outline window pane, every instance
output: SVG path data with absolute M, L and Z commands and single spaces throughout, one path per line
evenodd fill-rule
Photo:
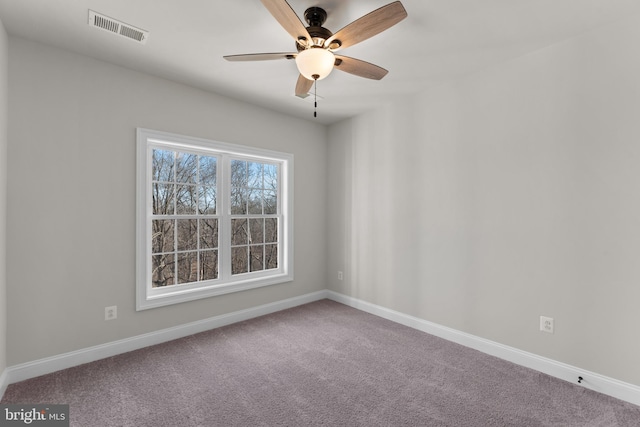
M 248 244 L 247 219 L 232 219 L 231 222 L 232 229 L 231 230 L 231 245 L 244 245 Z
M 246 190 L 247 182 L 247 161 L 233 160 L 231 162 L 231 214 L 247 214 L 247 188 Z
M 249 222 L 250 227 L 249 229 L 250 233 L 249 244 L 255 244 L 264 243 L 264 219 L 250 219 Z
M 248 187 L 255 189 L 262 189 L 263 185 L 262 164 L 254 162 L 248 162 Z
M 231 186 L 236 187 L 247 187 L 247 162 L 239 160 L 231 160 Z
M 174 220 L 152 220 L 152 253 L 174 252 Z
M 197 175 L 197 160 L 198 156 L 194 154 L 182 153 L 178 152 L 176 155 L 176 182 L 189 183 L 195 183 Z
M 247 189 L 244 187 L 232 187 L 231 190 L 230 200 L 231 206 L 231 215 L 247 214 L 247 198 L 248 200 Z
M 174 184 L 162 184 L 154 183 L 152 189 L 153 215 L 174 215 Z
M 277 193 L 273 191 L 269 190 L 270 191 L 265 191 L 264 198 L 264 214 L 268 215 L 277 214 Z
M 248 247 L 245 246 L 243 247 L 232 248 L 231 258 L 232 268 L 232 274 L 240 274 L 248 272 Z
M 264 270 L 264 247 L 261 245 L 254 246 L 250 246 L 250 253 L 251 261 L 250 265 L 251 271 L 259 271 Z
M 264 164 L 264 189 L 276 191 L 278 190 L 278 165 Z
M 262 190 L 250 189 L 249 192 L 249 214 L 262 214 Z
M 198 186 L 198 214 L 216 215 L 216 187 L 210 186 Z
M 174 152 L 157 149 L 154 149 L 152 155 L 152 181 L 158 181 L 171 182 L 173 181 L 174 161 Z
M 200 245 L 201 249 L 209 249 L 218 247 L 218 219 L 201 219 L 199 223 L 200 225 Z
M 278 268 L 278 245 L 265 245 L 265 269 L 274 269 Z
M 196 214 L 196 185 L 177 185 L 176 208 L 176 214 L 181 215 L 191 215 Z
M 216 185 L 217 158 L 213 157 L 203 156 L 199 156 L 199 183 L 214 186 Z
M 231 219 L 231 245 L 246 245 L 249 241 L 247 230 L 247 219 Z
M 180 284 L 193 282 L 197 281 L 197 274 L 198 270 L 197 261 L 197 252 L 178 253 L 178 272 L 177 283 Z
M 218 250 L 213 250 L 211 251 L 206 251 L 200 252 L 200 281 L 218 279 Z
M 177 251 L 196 250 L 197 248 L 197 219 L 188 219 L 186 220 L 177 220 Z
M 265 243 L 273 243 L 278 241 L 278 218 L 266 218 L 265 221 Z
M 172 254 L 165 255 L 152 256 L 152 287 L 160 287 L 169 286 L 175 284 L 175 277 L 174 270 L 175 272 L 174 255 Z

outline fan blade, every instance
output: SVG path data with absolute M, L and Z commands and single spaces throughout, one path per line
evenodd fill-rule
M 336 59 L 335 67 L 339 70 L 361 77 L 377 80 L 382 79 L 389 71 L 376 65 L 357 59 L 339 55 L 335 55 Z
M 262 4 L 267 8 L 272 15 L 291 36 L 297 41 L 304 39 L 304 41 L 311 41 L 311 38 L 306 28 L 303 23 L 291 7 L 286 0 L 261 0 Z
M 228 55 L 226 56 L 222 57 L 228 61 L 262 61 L 266 60 L 287 59 L 294 59 L 298 53 L 255 53 L 253 54 Z
M 306 97 L 314 82 L 311 80 L 306 79 L 303 75 L 300 74 L 297 81 L 295 91 L 295 95 L 301 97 Z
M 340 30 L 327 40 L 324 45 L 326 47 L 331 47 L 332 43 L 339 42 L 339 47 L 332 48 L 333 51 L 351 46 L 370 38 L 391 27 L 407 17 L 407 12 L 400 1 L 395 1 L 372 12 L 354 21 Z

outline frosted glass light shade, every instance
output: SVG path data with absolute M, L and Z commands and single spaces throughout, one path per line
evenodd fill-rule
M 322 48 L 311 48 L 301 51 L 296 57 L 296 64 L 300 73 L 309 80 L 316 80 L 314 76 L 318 76 L 317 80 L 322 80 L 330 74 L 333 68 L 335 61 L 334 53 Z

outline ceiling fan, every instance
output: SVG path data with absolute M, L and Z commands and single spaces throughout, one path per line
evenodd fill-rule
M 255 61 L 285 59 L 295 59 L 300 74 L 295 87 L 295 94 L 300 97 L 306 97 L 314 82 L 327 77 L 333 68 L 361 77 L 377 80 L 381 79 L 389 72 L 378 66 L 364 61 L 333 53 L 370 38 L 391 27 L 407 17 L 407 12 L 400 1 L 396 1 L 379 8 L 345 26 L 334 34 L 322 26 L 327 18 L 327 12 L 320 7 L 309 7 L 304 14 L 308 27 L 305 26 L 286 0 L 260 0 L 263 4 L 280 24 L 295 40 L 297 52 L 244 54 L 223 56 L 227 61 Z

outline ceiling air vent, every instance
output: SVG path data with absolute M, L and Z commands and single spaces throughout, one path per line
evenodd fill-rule
M 89 25 L 107 31 L 138 42 L 145 45 L 149 35 L 149 32 L 132 26 L 122 22 L 98 13 L 89 9 Z

